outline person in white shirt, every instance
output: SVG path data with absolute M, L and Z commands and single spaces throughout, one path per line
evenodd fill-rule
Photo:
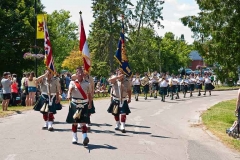
M 157 98 L 158 85 L 159 83 L 158 84 L 159 79 L 160 78 L 158 78 L 156 73 L 155 72 L 151 80 L 152 84 L 152 91 L 154 94 L 154 98 Z
M 136 74 L 132 81 L 134 94 L 135 94 L 135 101 L 138 101 L 138 97 L 140 93 L 140 77 L 139 73 L 136 73 Z
M 198 96 L 201 96 L 201 92 L 202 88 L 203 78 L 199 75 L 197 73 L 196 78 L 196 88 L 198 91 Z
M 194 96 L 192 94 L 193 90 L 194 92 L 195 87 L 196 79 L 195 79 L 193 74 L 191 74 L 189 80 L 188 78 L 189 84 L 190 97 Z
M 186 94 L 188 90 L 188 86 L 189 80 L 188 82 L 189 77 L 187 75 L 186 79 L 184 78 L 181 82 L 182 89 L 184 96 L 185 99 L 186 95 Z
M 143 87 L 144 99 L 146 100 L 147 99 L 147 95 L 149 91 L 149 80 L 150 80 L 147 74 L 148 73 L 144 73 L 144 76 L 141 80 L 141 84 Z
M 178 80 L 176 76 L 174 75 L 173 74 L 172 83 L 172 96 L 171 100 L 173 100 L 174 93 L 175 95 L 176 93 L 176 98 L 174 99 L 179 99 L 178 88 Z
M 167 91 L 168 81 L 167 82 L 166 78 L 164 74 L 160 80 L 159 79 L 159 84 L 160 88 L 159 93 L 160 94 L 162 98 L 161 101 L 164 102 L 165 102 L 165 96 L 167 95 Z
M 211 95 L 211 90 L 214 89 L 214 86 L 212 85 L 210 77 L 209 77 L 207 73 L 204 78 L 204 81 L 205 91 L 204 95 L 206 95 L 206 91 L 209 91 L 209 95 Z

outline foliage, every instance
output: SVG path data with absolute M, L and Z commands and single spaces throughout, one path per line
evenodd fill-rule
M 239 151 L 240 151 L 240 141 L 231 137 L 229 137 L 226 133 L 226 129 L 231 127 L 233 123 L 236 119 L 234 113 L 236 106 L 236 99 L 231 100 L 222 102 L 221 102 L 215 105 L 202 114 L 202 116 L 203 124 L 206 125 L 207 129 L 211 131 L 215 135 L 219 138 L 220 138 L 222 142 L 226 144 Z
M 240 36 L 239 38 L 240 23 L 238 20 L 240 17 L 240 12 L 239 1 L 223 0 L 197 0 L 200 9 L 200 13 L 196 16 L 187 16 L 182 18 L 182 23 L 190 28 L 194 34 L 195 41 L 194 44 L 196 48 L 201 54 L 204 58 L 208 64 L 212 64 L 216 62 L 222 67 L 218 68 L 217 75 L 223 81 L 230 76 L 234 75 L 236 78 L 237 68 L 240 62 Z
M 130 65 L 134 72 L 141 72 L 139 73 L 147 72 L 148 68 L 153 71 L 157 70 L 158 72 L 160 69 L 165 72 L 168 71 L 171 73 L 176 73 L 180 67 L 184 67 L 188 65 L 189 61 L 189 54 L 192 48 L 192 47 L 186 44 L 187 43 L 176 38 L 174 34 L 170 32 L 166 33 L 164 37 L 160 37 L 156 35 L 153 29 L 149 28 L 141 28 L 139 37 L 137 34 L 136 35 L 137 31 L 131 32 L 129 33 L 129 37 L 132 41 L 127 41 L 127 52 L 129 59 Z
M 61 10 L 59 11 L 54 11 L 52 14 L 48 15 L 48 26 L 50 37 L 51 45 L 52 43 L 54 62 L 55 68 L 59 71 L 61 70 L 63 65 L 62 64 L 64 60 L 69 54 L 78 44 L 78 27 L 75 23 L 70 21 L 70 11 Z M 69 65 L 70 69 L 73 66 Z
M 35 32 L 35 27 L 34 4 L 34 0 L 19 0 L 13 1 L 5 0 L 1 0 L 0 7 L 0 26 L 1 30 L 0 35 L 0 72 L 9 71 L 13 73 L 21 74 L 22 69 L 34 69 L 34 62 L 30 60 L 23 60 L 23 54 L 29 51 L 30 46 L 34 46 Z M 42 12 L 43 7 L 39 2 L 37 5 L 37 12 Z
M 83 66 L 83 57 L 78 48 L 76 48 L 70 52 L 69 56 L 67 56 L 64 60 L 62 64 L 62 67 L 68 69 L 70 71 L 74 71 L 77 67 L 82 66 Z

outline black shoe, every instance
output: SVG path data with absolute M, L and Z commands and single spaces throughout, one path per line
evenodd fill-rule
M 73 142 L 71 143 L 73 144 L 77 144 L 77 141 Z
M 145 97 L 145 100 L 147 100 L 147 97 Z
M 135 100 L 138 101 L 138 98 Z
M 51 127 L 47 129 L 49 130 L 47 131 L 53 131 L 54 130 L 53 127 Z
M 83 141 L 83 146 L 87 146 L 89 142 L 89 138 L 87 136 Z
M 125 129 L 120 130 L 123 132 L 121 133 L 126 133 Z
M 42 127 L 42 130 L 47 130 L 48 128 L 49 127 L 44 127 L 46 126 Z
M 202 95 L 207 95 L 205 93 Z

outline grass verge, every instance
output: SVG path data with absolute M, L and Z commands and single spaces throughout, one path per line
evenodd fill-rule
M 12 106 L 8 107 L 8 111 L 2 111 L 2 105 L 0 105 L 0 118 L 8 116 L 15 114 L 21 114 L 22 112 L 23 111 L 30 110 L 34 107 L 17 106 Z
M 240 141 L 228 136 L 228 134 L 226 134 L 226 129 L 231 127 L 236 118 L 234 114 L 235 109 L 236 105 L 236 99 L 232 99 L 234 100 L 224 101 L 219 103 L 210 108 L 202 114 L 202 119 L 203 123 L 209 131 L 210 131 L 215 135 L 225 144 L 231 148 L 236 149 L 234 150 L 240 151 Z

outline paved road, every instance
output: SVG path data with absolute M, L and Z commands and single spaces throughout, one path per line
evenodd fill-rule
M 110 100 L 99 100 L 95 102 L 96 109 L 97 113 L 92 116 L 92 131 L 89 135 L 90 141 L 89 147 L 85 148 L 81 145 L 71 145 L 72 136 L 71 129 L 71 125 L 65 123 L 67 111 L 67 106 L 56 115 L 55 131 L 49 132 L 41 129 L 43 122 L 40 112 L 31 111 L 1 119 L 0 120 L 0 160 L 71 160 L 76 159 L 95 160 L 116 160 L 120 159 L 129 160 L 219 160 L 227 160 L 240 159 L 240 154 L 227 148 L 213 136 L 202 129 L 202 127 L 196 127 L 192 125 L 200 122 L 200 112 L 221 101 L 231 99 L 236 97 L 237 91 L 223 91 L 221 92 L 215 91 L 211 97 L 197 97 L 196 94 L 191 98 L 180 99 L 171 101 L 168 97 L 165 103 L 161 102 L 160 98 L 156 99 L 150 98 L 147 101 L 142 98 L 137 102 L 133 101 L 130 106 L 132 112 L 127 118 L 127 133 L 123 134 L 114 130 L 115 124 L 113 117 L 106 112 Z M 79 132 L 79 137 L 82 135 Z

